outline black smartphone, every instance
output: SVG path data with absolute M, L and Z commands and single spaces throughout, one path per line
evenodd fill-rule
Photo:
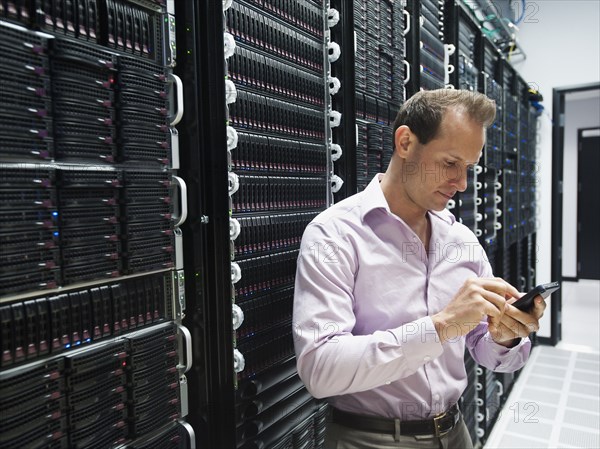
M 526 311 L 533 307 L 533 301 L 536 296 L 540 295 L 544 299 L 560 288 L 559 282 L 553 282 L 549 283 L 543 284 L 538 285 L 530 291 L 511 305 L 521 310 Z

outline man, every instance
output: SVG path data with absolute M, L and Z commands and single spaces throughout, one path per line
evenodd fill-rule
M 536 330 L 545 305 L 541 297 L 536 298 L 534 309 L 528 314 L 509 305 L 522 295 L 503 279 L 493 277 L 492 269 L 475 235 L 444 208 L 453 196 L 467 188 L 467 173 L 480 159 L 485 139 L 485 129 L 494 121 L 495 103 L 479 93 L 447 89 L 417 93 L 402 106 L 394 125 L 394 153 L 385 175 L 378 174 L 365 190 L 329 208 L 314 219 L 304 232 L 297 270 L 294 305 L 295 346 L 299 374 L 312 396 L 326 398 L 332 407 L 332 422 L 328 424 L 326 448 L 451 447 L 463 449 L 473 446 L 456 404 L 468 383 L 463 360 L 465 345 L 479 364 L 499 372 L 511 372 L 523 366 L 530 352 L 529 332 Z

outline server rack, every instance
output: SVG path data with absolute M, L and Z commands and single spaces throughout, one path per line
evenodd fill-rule
M 364 189 L 375 174 L 384 172 L 391 158 L 393 147 L 393 122 L 405 95 L 405 21 L 403 3 L 390 1 L 369 2 L 358 0 L 351 2 L 332 2 L 332 7 L 339 9 L 341 26 L 332 29 L 332 38 L 342 46 L 340 60 L 332 65 L 332 73 L 341 80 L 340 93 L 333 98 L 333 108 L 343 112 L 340 128 L 333 129 L 333 141 L 340 146 L 342 155 L 335 163 L 335 173 L 340 175 L 345 185 L 335 198 L 340 199 Z
M 483 32 L 471 8 L 460 2 L 446 1 L 446 43 L 455 45 L 456 51 L 450 55 L 449 63 L 457 69 L 449 76 L 450 84 L 464 89 L 481 91 L 496 102 L 496 120 L 488 130 L 481 164 L 475 170 L 475 190 L 461 193 L 453 210 L 459 220 L 471 228 L 476 234 L 487 253 L 494 272 L 524 291 L 535 283 L 534 261 L 531 244 L 535 241 L 535 182 L 534 178 L 536 117 L 530 108 L 526 85 L 506 60 L 496 42 Z M 475 367 L 468 356 L 466 365 L 470 383 L 462 399 L 463 404 L 471 406 L 463 408 L 464 418 L 474 426 L 470 430 L 473 443 L 484 443 L 510 390 L 518 373 L 495 373 L 482 367 Z M 469 219 L 475 200 L 476 221 L 461 219 L 465 211 L 465 195 Z
M 445 26 L 444 22 L 445 2 L 441 0 L 410 0 L 406 2 L 407 20 L 410 24 L 410 32 L 406 37 L 406 58 L 409 74 L 407 84 L 407 94 L 410 96 L 422 89 L 429 90 L 443 88 L 448 84 L 448 76 L 454 69 L 448 62 L 448 58 L 455 50 L 455 46 L 445 45 Z
M 222 22 L 223 11 L 221 2 L 184 2 L 178 11 L 177 41 L 179 45 L 176 72 L 182 80 L 186 97 L 185 111 L 179 129 L 181 166 L 180 174 L 186 181 L 188 189 L 188 219 L 182 226 L 185 239 L 184 264 L 187 270 L 184 277 L 187 312 L 183 323 L 190 328 L 193 340 L 193 363 L 188 378 L 189 395 L 195 399 L 190 401 L 188 420 L 196 432 L 199 447 L 236 447 L 230 421 L 234 413 L 233 358 L 231 304 L 228 300 L 231 290 L 229 241 L 228 169 L 224 79 L 225 73 L 223 59 L 224 38 Z
M 482 234 L 480 240 L 487 253 L 495 273 L 500 276 L 504 276 L 505 270 L 502 257 L 502 251 L 504 244 L 502 237 L 504 206 L 502 184 L 504 119 L 504 90 L 502 80 L 502 71 L 504 59 L 501 53 L 488 38 L 484 36 L 480 50 L 482 70 L 480 74 L 480 90 L 496 102 L 496 118 L 493 124 L 487 129 L 486 142 L 483 157 L 483 164 L 482 182 L 484 190 L 480 209 L 483 219 Z
M 356 192 L 357 169 L 356 171 L 357 158 L 356 153 L 353 149 L 356 145 L 357 134 L 356 125 L 356 87 L 355 83 L 356 77 L 355 70 L 346 69 L 355 67 L 354 7 L 354 3 L 338 0 L 332 0 L 330 4 L 332 10 L 337 12 L 338 21 L 330 30 L 330 38 L 340 50 L 336 61 L 332 61 L 330 68 L 332 77 L 338 80 L 340 84 L 338 91 L 332 98 L 332 109 L 341 114 L 339 126 L 332 130 L 332 147 L 336 150 L 332 155 L 334 176 L 340 179 L 332 190 L 336 201 L 340 198 L 344 198 Z
M 10 2 L 0 11 L 1 71 L 0 189 L 2 193 L 0 315 L 2 319 L 0 386 L 2 393 L 2 447 L 158 447 L 195 447 L 194 430 L 183 420 L 187 414 L 186 372 L 191 364 L 189 331 L 181 325 L 186 299 L 179 283 L 183 272 L 180 225 L 186 220 L 185 182 L 176 175 L 179 168 L 176 126 L 182 115 L 181 86 L 171 69 L 175 63 L 174 8 L 171 2 L 92 1 Z
M 400 78 L 405 90 L 397 83 L 392 88 L 408 97 L 422 89 L 453 87 L 482 92 L 496 101 L 496 120 L 488 130 L 482 161 L 469 176 L 470 188 L 449 205 L 456 217 L 475 232 L 486 251 L 495 273 L 522 289 L 535 282 L 531 244 L 535 241 L 535 202 L 533 193 L 535 182 L 531 173 L 524 174 L 535 165 L 534 146 L 528 145 L 535 140 L 535 117 L 533 113 L 525 119 L 524 110 L 529 111 L 528 98 L 522 91 L 522 80 L 506 60 L 507 40 L 510 36 L 497 26 L 492 33 L 478 21 L 476 11 L 488 6 L 467 5 L 463 2 L 451 1 L 439 2 L 409 1 L 392 3 L 394 36 L 397 40 L 399 54 L 404 54 Z M 382 85 L 371 79 L 381 68 L 375 55 L 386 46 L 381 31 L 386 28 L 375 18 L 393 2 L 370 2 L 368 9 L 362 1 L 354 1 L 352 8 L 347 2 L 331 3 L 340 13 L 340 28 L 333 28 L 332 33 L 341 46 L 340 60 L 333 65 L 334 74 L 342 80 L 341 95 L 334 97 L 334 108 L 343 111 L 341 126 L 333 131 L 333 140 L 342 146 L 342 156 L 335 162 L 335 172 L 344 178 L 344 185 L 335 199 L 339 200 L 361 189 L 372 175 L 369 171 L 369 139 L 381 146 L 381 141 L 369 124 L 379 119 L 380 105 L 368 95 Z M 474 443 L 484 443 L 516 376 L 509 374 L 499 375 L 476 365 L 466 357 L 469 386 L 461 400 L 465 418 L 470 424 Z M 354 106 L 347 100 L 352 94 L 355 98 Z M 530 186 L 525 188 L 525 178 Z
M 519 157 L 519 102 L 523 100 L 517 84 L 518 75 L 508 62 L 495 51 L 492 46 L 486 45 L 483 50 L 486 88 L 489 93 L 501 107 L 497 112 L 497 121 L 488 131 L 488 138 L 493 140 L 486 145 L 486 159 L 491 167 L 487 171 L 493 175 L 498 196 L 495 213 L 497 220 L 495 224 L 496 234 L 493 239 L 485 239 L 483 243 L 488 253 L 495 252 L 495 273 L 505 279 L 521 291 L 525 290 L 522 273 L 530 268 L 524 266 L 519 239 L 520 196 Z M 481 425 L 482 443 L 486 440 L 498 416 L 499 411 L 511 390 L 518 373 L 495 373 L 481 367 L 479 379 L 485 413 Z
M 480 239 L 492 261 L 495 273 L 506 279 L 522 291 L 526 291 L 535 285 L 535 243 L 536 217 L 535 186 L 537 123 L 537 115 L 530 104 L 527 84 L 514 70 L 488 38 L 484 35 L 482 53 L 482 74 L 480 78 L 484 92 L 497 102 L 497 120 L 488 130 L 484 159 L 485 163 L 483 184 L 487 189 L 487 200 L 483 197 L 481 212 L 484 218 L 484 233 Z M 480 434 L 484 443 L 496 418 L 498 407 L 504 403 L 519 372 L 496 374 L 483 371 L 480 384 L 487 385 L 487 393 L 483 401 L 486 411 L 483 417 Z M 490 376 L 495 376 L 495 382 L 491 382 Z M 496 201 L 488 201 L 493 196 Z
M 190 414 L 190 422 L 203 433 L 199 441 L 207 447 L 308 447 L 323 445 L 325 413 L 318 402 L 307 393 L 295 371 L 291 317 L 295 268 L 302 233 L 307 223 L 330 203 L 330 147 L 329 112 L 326 4 L 308 0 L 295 2 L 236 1 L 223 5 L 187 5 L 185 12 L 185 56 L 178 62 L 186 92 L 193 93 L 192 111 L 181 130 L 182 147 L 186 147 L 182 177 L 190 178 L 189 193 L 196 220 L 183 228 L 193 248 L 186 256 L 195 272 L 186 278 L 191 321 L 196 322 L 196 338 L 207 343 L 194 354 L 196 369 L 190 379 L 190 390 L 200 399 Z
M 235 383 L 239 392 L 236 396 L 235 433 L 237 446 L 247 448 L 289 445 L 295 448 L 323 444 L 324 433 L 315 431 L 315 417 L 319 404 L 306 390 L 295 372 L 290 375 L 288 367 L 294 356 L 291 316 L 295 270 L 302 233 L 307 224 L 330 203 L 328 183 L 329 101 L 325 83 L 329 59 L 324 50 L 326 45 L 325 10 L 322 4 L 306 0 L 294 3 L 252 1 L 234 1 L 225 12 L 225 26 L 236 42 L 235 52 L 226 59 L 229 88 L 237 93 L 227 98 L 229 123 L 228 132 L 238 140 L 228 147 L 231 153 L 230 189 L 231 216 L 233 329 Z M 272 386 L 262 382 L 263 378 L 278 380 Z
M 356 158 L 356 190 L 359 191 L 365 188 L 375 174 L 385 172 L 393 151 L 392 136 L 392 127 L 397 112 L 404 99 L 404 71 L 403 56 L 405 52 L 404 25 L 401 3 L 384 1 L 374 3 L 356 0 L 354 4 L 355 62 L 355 91 L 357 142 L 355 150 Z
M 452 2 L 446 2 L 444 11 L 446 22 L 444 28 L 447 47 L 451 49 L 448 53 L 448 65 L 447 86 L 476 92 L 479 91 L 479 78 L 481 63 L 481 47 L 483 43 L 482 33 L 466 9 Z M 485 227 L 484 214 L 480 211 L 484 198 L 483 191 L 485 187 L 482 181 L 483 166 L 476 166 L 468 174 L 468 181 L 467 190 L 457 194 L 455 199 L 448 206 L 459 221 L 468 227 L 479 237 L 483 235 Z

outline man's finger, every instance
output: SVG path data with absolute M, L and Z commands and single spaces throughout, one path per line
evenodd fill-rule
M 534 313 L 525 312 L 518 309 L 511 305 L 507 304 L 505 313 L 503 317 L 503 322 L 510 327 L 516 329 L 521 328 L 521 336 L 525 336 L 532 332 L 537 332 L 539 325 L 538 317 L 536 317 Z
M 520 297 L 519 291 L 513 286 L 501 278 L 483 278 L 481 284 L 486 290 L 490 290 L 495 292 L 505 298 L 510 297 Z
M 492 323 L 495 325 L 499 324 L 501 318 L 504 312 L 490 302 L 486 300 L 483 296 L 481 299 L 482 303 L 483 313 L 488 316 Z
M 531 313 L 538 319 L 542 317 L 547 306 L 547 305 L 544 299 L 539 295 L 534 299 L 534 306 L 532 309 Z
M 480 293 L 483 298 L 487 301 L 491 303 L 503 314 L 505 309 L 505 302 L 506 302 L 505 298 L 494 291 L 488 290 L 483 289 Z

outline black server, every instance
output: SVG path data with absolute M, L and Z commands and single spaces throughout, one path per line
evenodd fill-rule
M 536 279 L 531 245 L 535 240 L 535 181 L 532 173 L 535 169 L 535 153 L 536 115 L 530 105 L 527 86 L 507 60 L 500 28 L 489 23 L 482 24 L 477 18 L 480 4 L 466 5 L 460 2 L 446 1 L 445 37 L 448 43 L 455 45 L 455 52 L 450 54 L 449 62 L 456 69 L 448 76 L 452 85 L 464 89 L 482 92 L 496 102 L 496 120 L 487 130 L 486 142 L 480 164 L 475 169 L 475 190 L 461 193 L 453 210 L 459 220 L 468 225 L 475 232 L 486 251 L 495 274 L 504 278 L 523 291 L 532 287 Z M 462 399 L 464 406 L 463 413 L 470 426 L 472 441 L 484 443 L 511 388 L 518 373 L 494 373 L 484 368 L 475 366 L 467 355 L 469 384 Z M 463 220 L 464 212 L 470 219 L 474 197 L 476 220 Z M 468 197 L 465 210 L 465 193 Z
M 406 9 L 411 32 L 406 35 L 406 54 L 409 70 L 407 85 L 408 97 L 421 90 L 432 90 L 446 87 L 449 82 L 448 76 L 450 72 L 448 61 L 449 56 L 457 47 L 445 44 L 445 25 L 444 21 L 445 9 L 445 2 L 441 0 L 407 1 Z
M 294 277 L 301 237 L 305 227 L 329 202 L 326 110 L 329 102 L 325 95 L 325 11 L 322 5 L 307 0 L 298 2 L 235 1 L 225 12 L 225 29 L 235 39 L 236 47 L 232 55 L 226 55 L 227 89 L 235 94 L 226 98 L 228 109 L 228 134 L 235 136 L 236 142 L 228 146 L 231 155 L 230 186 L 230 221 L 232 248 L 232 299 L 235 319 L 233 324 L 235 407 L 235 438 L 237 447 L 309 447 L 322 445 L 324 434 L 316 429 L 315 420 L 318 404 L 306 390 L 295 372 L 288 370 L 294 360 L 291 314 Z
M 374 2 L 356 0 L 352 2 L 332 2 L 332 7 L 339 9 L 340 24 L 331 29 L 332 38 L 341 45 L 341 59 L 332 65 L 332 73 L 341 80 L 340 93 L 333 97 L 333 108 L 342 112 L 342 121 L 340 127 L 333 130 L 333 142 L 341 147 L 342 155 L 335 163 L 334 172 L 343 179 L 344 185 L 334 198 L 338 200 L 364 189 L 375 174 L 385 172 L 393 151 L 393 125 L 395 117 L 405 97 L 406 62 L 405 27 L 405 15 L 402 3 L 385 0 Z
M 504 62 L 504 58 L 501 52 L 487 36 L 483 36 L 481 46 L 479 50 L 481 66 L 479 89 L 496 102 L 496 117 L 494 122 L 488 129 L 486 135 L 486 142 L 483 155 L 483 170 L 481 182 L 483 189 L 479 211 L 483 219 L 480 240 L 486 251 L 496 274 L 504 277 L 504 266 L 502 262 L 501 251 L 504 247 L 502 238 L 504 221 L 503 217 L 504 207 L 503 203 L 504 193 L 502 186 L 504 115 L 504 92 L 502 78 L 502 70 Z
M 330 203 L 329 167 L 330 154 L 328 59 L 327 8 L 323 1 L 305 0 L 290 2 L 255 0 L 185 4 L 178 32 L 185 45 L 176 72 L 181 75 L 187 99 L 180 135 L 182 154 L 181 176 L 187 181 L 190 218 L 182 227 L 189 245 L 183 259 L 193 270 L 185 278 L 189 313 L 185 321 L 202 344 L 194 353 L 194 375 L 188 375 L 190 394 L 198 399 L 191 405 L 189 418 L 202 447 L 322 447 L 326 409 L 309 394 L 296 374 L 291 320 L 294 278 L 301 237 L 306 225 Z
M 403 16 L 401 3 L 384 1 L 370 2 L 355 0 L 353 4 L 353 23 L 356 45 L 354 49 L 356 127 L 358 131 L 356 150 L 356 190 L 363 190 L 375 174 L 385 171 L 391 157 L 392 149 L 392 128 L 395 116 L 404 98 L 404 69 L 403 58 L 405 53 Z
M 478 370 L 480 370 L 470 353 L 465 352 L 465 364 L 468 380 L 468 386 L 460 399 L 459 404 L 465 423 L 469 431 L 471 439 L 475 445 L 483 435 L 480 429 L 484 411 L 483 408 L 484 402 L 481 398 L 481 394 L 478 382 Z
M 469 12 L 461 6 L 452 2 L 445 2 L 444 38 L 447 43 L 447 86 L 475 92 L 480 91 L 479 82 L 481 59 L 480 49 L 483 44 L 481 31 Z M 458 193 L 449 206 L 459 221 L 471 229 L 478 237 L 482 237 L 485 231 L 485 214 L 480 209 L 483 202 L 485 185 L 483 179 L 484 166 L 478 165 L 468 173 L 467 191 Z
M 184 356 L 191 343 L 187 330 L 181 324 L 185 302 L 179 280 L 183 275 L 180 226 L 185 219 L 186 202 L 178 200 L 186 184 L 178 175 L 177 125 L 183 110 L 181 84 L 172 72 L 175 61 L 175 23 L 173 3 L 75 0 L 47 2 L 5 2 L 0 14 L 0 84 L 3 88 L 0 103 L 0 183 L 2 216 L 0 227 L 1 257 L 0 315 L 2 320 L 0 376 L 2 407 L 0 446 L 9 448 L 34 447 L 161 447 L 186 448 L 195 446 L 193 431 L 184 420 L 187 413 L 186 372 L 192 359 Z

